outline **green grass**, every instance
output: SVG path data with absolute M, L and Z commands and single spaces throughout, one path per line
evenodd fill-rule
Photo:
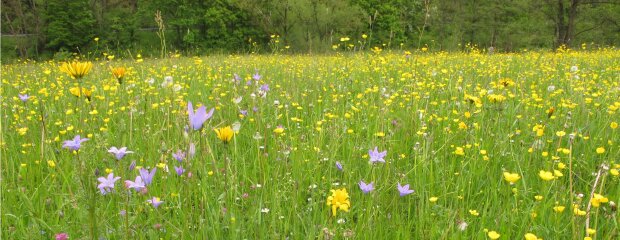
M 593 52 L 497 54 L 489 55 L 454 53 L 415 54 L 409 57 L 400 53 L 327 55 L 323 56 L 214 56 L 199 58 L 172 58 L 160 60 L 97 62 L 81 84 L 95 87 L 90 103 L 71 95 L 68 90 L 78 83 L 59 71 L 57 62 L 32 62 L 2 66 L 1 162 L 2 166 L 2 239 L 52 239 L 55 233 L 66 232 L 73 240 L 100 237 L 107 239 L 328 239 L 333 238 L 378 239 L 485 239 L 488 231 L 496 231 L 504 239 L 522 239 L 527 232 L 545 239 L 584 239 L 586 216 L 574 216 L 571 201 L 586 210 L 598 171 L 605 164 L 595 191 L 616 203 L 620 201 L 619 179 L 607 170 L 618 169 L 620 130 L 609 127 L 612 122 L 620 122 L 620 51 L 604 50 Z M 596 230 L 595 239 L 618 239 L 618 213 L 608 202 L 590 210 L 589 227 Z M 123 182 L 138 177 L 138 170 L 128 171 L 132 160 L 140 167 L 159 168 L 145 195 L 125 188 Z M 188 130 L 187 101 L 217 109 L 201 131 Z M 334 218 L 326 202 L 331 189 L 347 189 L 351 203 L 350 212 L 338 211 Z M 102 196 L 97 188 L 97 175 L 106 176 L 108 170 L 121 177 L 113 192 Z M 242 126 L 231 142 L 224 145 L 212 129 L 235 124 Z M 76 154 L 62 147 L 62 142 L 79 134 L 90 138 Z M 179 164 L 171 155 L 178 150 L 187 151 L 190 142 L 196 144 L 196 156 Z M 369 164 L 368 149 L 387 150 L 386 164 Z M 109 67 L 126 66 L 130 71 L 120 86 L 110 73 Z M 106 149 L 125 146 L 135 152 L 118 161 Z M 559 170 L 564 176 L 546 182 L 538 176 L 540 170 L 550 171 Z M 410 184 L 415 193 L 400 198 L 396 184 Z M 375 183 L 375 190 L 364 195 L 357 185 L 360 180 Z M 251 96 L 261 84 L 269 84 L 270 90 L 265 98 Z M 503 177 L 503 171 L 520 174 L 521 179 L 511 186 Z M 256 71 L 262 76 L 259 84 L 245 85 Z M 158 196 L 164 203 L 155 209 L 146 200 Z M 178 86 L 161 87 L 162 80 L 169 75 Z M 16 97 L 19 92 L 34 96 L 24 104 Z M 466 95 L 478 96 L 482 103 L 479 107 L 466 99 Z M 181 164 L 188 171 L 179 178 L 173 168 Z M 533 129 L 536 124 L 544 126 L 544 136 L 538 137 Z M 507 97 L 503 102 L 490 101 L 490 93 Z M 232 82 L 234 72 L 243 78 L 238 86 Z M 282 135 L 272 132 L 280 124 L 286 129 Z M 455 154 L 456 147 L 464 148 L 464 156 Z M 561 213 L 554 212 L 555 205 L 567 208 Z M 335 168 L 336 160 L 344 166 L 343 172 Z M 596 154 L 597 147 L 605 147 L 604 154 Z M 248 116 L 240 117 L 240 110 L 248 110 Z M 562 138 L 555 135 L 559 130 L 567 133 Z M 562 153 L 562 149 L 571 149 L 570 154 Z M 22 136 L 19 128 L 28 128 Z M 233 99 L 243 97 L 238 105 Z M 555 109 L 549 118 L 548 109 Z

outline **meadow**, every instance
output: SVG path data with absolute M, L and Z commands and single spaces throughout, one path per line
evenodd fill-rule
M 24 61 L 2 66 L 1 159 L 2 239 L 218 239 L 619 239 L 618 217 L 620 154 L 620 51 L 611 48 L 586 51 L 527 52 L 486 54 L 475 51 L 464 53 L 382 51 L 325 55 L 245 55 L 194 57 L 173 56 L 165 59 L 112 59 L 93 61 L 81 58 L 71 62 L 44 62 Z

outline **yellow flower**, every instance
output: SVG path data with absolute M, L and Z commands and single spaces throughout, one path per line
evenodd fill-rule
M 552 208 L 554 209 L 553 210 L 558 213 L 560 213 L 564 211 L 565 209 L 565 207 L 563 206 L 556 206 Z
M 498 94 L 491 94 L 486 97 L 491 101 L 489 102 L 500 103 L 506 100 L 506 97 L 502 95 Z
M 611 169 L 610 172 L 613 176 L 618 176 L 620 173 L 618 169 Z
M 565 136 L 566 133 L 563 131 L 558 131 L 557 133 L 556 131 L 556 136 L 561 137 Z
M 491 231 L 487 233 L 487 236 L 490 238 L 488 239 L 496 240 L 494 239 L 499 239 L 501 235 L 499 234 L 495 231 Z
M 616 122 L 611 122 L 610 127 L 610 128 L 614 129 L 618 128 L 618 123 Z
M 234 134 L 234 132 L 230 126 L 227 126 L 227 127 L 216 129 L 214 129 L 218 138 L 224 143 L 228 143 L 233 138 Z
M 334 190 L 330 190 L 331 194 L 332 195 L 327 198 L 327 205 L 332 207 L 331 208 L 332 212 L 332 216 L 336 216 L 337 210 L 339 209 L 343 211 L 348 212 L 351 204 L 350 205 L 349 195 L 346 189 L 342 188 L 343 189 Z
M 429 201 L 433 203 L 437 202 L 438 201 L 438 197 L 432 197 L 428 199 L 430 200 Z
M 474 216 L 478 216 L 479 214 L 477 210 L 469 210 L 469 213 Z
M 80 97 L 81 95 L 81 93 L 89 99 L 90 99 L 92 95 L 92 91 L 86 88 L 82 87 L 82 91 L 80 93 L 79 87 L 73 87 L 69 89 L 69 90 L 71 94 L 77 97 Z
M 455 152 L 454 150 L 454 154 L 458 155 L 463 156 L 465 155 L 464 150 L 462 147 L 456 147 Z
M 609 202 L 608 198 L 605 197 L 599 194 L 594 194 L 593 199 L 592 197 L 590 201 L 593 207 L 599 207 L 601 203 L 605 203 Z
M 70 63 L 66 62 L 64 62 L 60 67 L 60 71 L 66 73 L 70 76 L 74 78 L 79 79 L 85 76 L 91 70 L 93 65 L 92 62 L 82 62 L 74 61 Z
M 513 184 L 519 180 L 521 178 L 518 173 L 515 173 L 503 172 L 504 179 L 511 184 Z
M 526 233 L 524 237 L 525 237 L 525 240 L 538 240 L 539 238 L 534 234 L 530 233 Z
M 28 129 L 27 127 L 25 127 L 17 129 L 19 135 L 23 136 L 24 135 L 27 133 Z
M 282 134 L 284 132 L 284 128 L 281 126 L 276 127 L 273 131 L 273 132 L 277 134 Z
M 56 165 L 54 161 L 52 160 L 48 160 L 47 163 L 50 168 L 54 168 Z
M 596 153 L 601 154 L 605 152 L 605 148 L 603 147 L 599 147 L 596 149 Z
M 547 181 L 553 180 L 555 178 L 552 172 L 541 170 L 539 172 L 539 177 L 544 180 Z
M 111 68 L 112 75 L 118 80 L 119 84 L 123 83 L 122 82 L 122 78 L 125 76 L 126 72 L 126 68 L 124 67 L 119 67 L 115 68 Z

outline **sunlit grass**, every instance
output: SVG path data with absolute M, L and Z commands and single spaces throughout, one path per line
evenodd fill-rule
M 399 52 L 316 56 L 216 56 L 197 58 L 146 59 L 93 62 L 93 68 L 82 79 L 73 79 L 60 69 L 60 62 L 28 62 L 2 66 L 2 171 L 2 237 L 9 239 L 49 239 L 60 233 L 67 233 L 71 239 L 102 237 L 106 239 L 205 239 L 322 239 L 339 238 L 382 239 L 523 239 L 618 238 L 619 164 L 620 53 L 616 49 L 590 52 L 529 52 L 517 54 L 438 53 L 404 54 Z M 190 123 L 187 103 L 215 110 L 203 125 Z M 142 188 L 126 188 L 126 181 L 136 182 L 141 169 L 156 169 L 151 183 Z M 98 178 L 110 175 L 121 177 L 105 195 L 97 188 Z M 87 139 L 76 152 L 61 146 L 78 135 Z M 373 183 L 373 190 L 361 191 L 359 182 Z M 119 158 L 117 153 L 122 146 L 133 152 Z M 408 185 L 414 192 L 410 194 L 398 185 Z M 82 86 L 82 94 L 71 93 Z

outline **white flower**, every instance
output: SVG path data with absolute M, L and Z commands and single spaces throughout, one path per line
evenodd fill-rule
M 576 66 L 571 66 L 570 69 L 571 72 L 577 72 L 578 71 L 578 67 Z
M 468 226 L 469 225 L 465 222 L 463 221 L 458 224 L 458 229 L 461 231 L 465 231 Z
M 553 85 L 549 85 L 547 89 L 548 92 L 552 92 L 556 90 L 554 89 L 557 88 Z
M 261 213 L 267 213 L 271 210 L 267 208 L 266 208 L 262 208 L 261 211 Z

